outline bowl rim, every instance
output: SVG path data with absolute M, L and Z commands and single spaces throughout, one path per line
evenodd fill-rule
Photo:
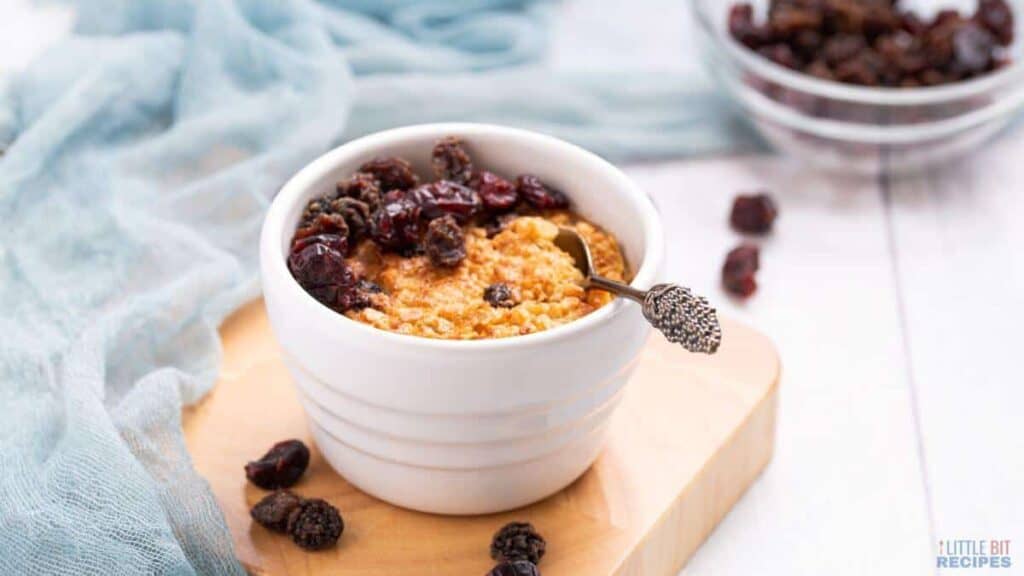
M 323 305 L 302 289 L 286 267 L 286 255 L 281 252 L 282 238 L 286 233 L 284 219 L 291 209 L 314 183 L 336 166 L 352 158 L 371 155 L 407 139 L 432 136 L 436 138 L 455 133 L 470 140 L 477 134 L 517 140 L 576 156 L 591 166 L 597 177 L 608 179 L 638 211 L 644 243 L 643 254 L 630 285 L 644 290 L 655 282 L 664 258 L 664 239 L 662 226 L 653 202 L 624 172 L 596 154 L 556 137 L 528 130 L 486 123 L 446 122 L 409 125 L 372 133 L 347 142 L 321 155 L 303 167 L 285 183 L 273 200 L 265 216 L 260 239 L 261 282 L 279 282 L 283 299 L 296 303 L 302 314 L 316 320 L 319 325 L 338 332 L 354 331 L 354 335 L 381 339 L 383 344 L 413 346 L 427 349 L 456 351 L 517 349 L 543 346 L 555 341 L 568 339 L 584 331 L 592 331 L 606 325 L 632 303 L 620 298 L 582 317 L 562 325 L 531 334 L 497 338 L 462 340 L 432 338 L 388 331 L 349 318 Z
M 757 54 L 734 39 L 728 34 L 721 33 L 707 7 L 708 0 L 692 0 L 691 7 L 695 20 L 704 33 L 708 35 L 717 46 L 723 47 L 729 56 L 760 76 L 789 88 L 795 89 L 810 95 L 855 103 L 888 106 L 908 106 L 943 103 L 968 98 L 989 92 L 1004 85 L 1018 83 L 1024 75 L 1024 67 L 1019 58 L 1012 59 L 1009 64 L 1003 68 L 966 81 L 937 86 L 909 88 L 856 86 L 821 79 L 791 70 Z

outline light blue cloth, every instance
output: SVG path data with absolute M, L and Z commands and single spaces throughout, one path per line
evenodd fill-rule
M 533 127 L 560 135 L 613 157 L 658 156 L 728 149 L 741 137 L 727 128 L 716 96 L 688 86 L 686 78 L 610 72 L 599 76 L 505 67 L 535 61 L 544 49 L 546 3 L 526 0 L 333 0 L 81 0 L 77 35 L 59 44 L 8 83 L 0 99 L 0 215 L 0 483 L 0 574 L 240 574 L 229 535 L 206 483 L 193 471 L 180 430 L 180 408 L 201 398 L 215 381 L 219 357 L 218 324 L 234 309 L 257 295 L 257 237 L 265 207 L 286 178 L 310 159 L 343 140 L 388 126 L 432 120 L 487 120 Z

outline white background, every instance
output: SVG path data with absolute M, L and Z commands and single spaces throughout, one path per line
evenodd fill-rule
M 655 199 L 667 223 L 671 276 L 713 297 L 723 309 L 768 333 L 780 348 L 784 366 L 775 460 L 682 571 L 681 575 L 935 575 L 936 540 L 960 538 L 1010 539 L 1015 568 L 990 574 L 1024 573 L 1024 398 L 1024 143 L 1024 130 L 1007 135 L 969 159 L 916 178 L 843 179 L 816 173 L 773 156 L 704 158 L 625 167 Z M 569 0 L 560 6 L 551 63 L 556 66 L 629 67 L 692 70 L 685 0 Z M 747 303 L 734 302 L 721 293 L 718 276 L 723 255 L 740 240 L 725 224 L 729 203 L 736 192 L 763 188 L 774 192 L 782 212 L 775 234 L 762 243 L 761 290 Z M 58 8 L 31 8 L 22 0 L 1 0 L 0 5 L 0 72 L 21 67 L 43 46 L 67 31 L 71 15 Z M 943 573 L 986 574 L 985 570 L 951 570 Z

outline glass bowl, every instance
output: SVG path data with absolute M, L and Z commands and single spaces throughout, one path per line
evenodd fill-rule
M 759 132 L 779 150 L 802 161 L 841 172 L 875 173 L 916 171 L 960 156 L 979 146 L 1007 125 L 1024 103 L 1024 67 L 1021 63 L 1024 39 L 1024 0 L 1010 0 L 1015 16 L 1015 43 L 1009 47 L 1010 65 L 970 81 L 940 86 L 917 88 L 879 88 L 855 86 L 823 80 L 782 67 L 744 47 L 730 36 L 727 27 L 728 10 L 737 0 L 692 0 L 703 58 L 712 76 L 749 117 Z M 944 6 L 973 11 L 974 2 L 925 2 L 918 12 L 925 16 Z M 768 0 L 753 0 L 754 12 L 763 17 L 767 9 Z M 905 8 L 917 9 L 913 2 L 903 2 Z

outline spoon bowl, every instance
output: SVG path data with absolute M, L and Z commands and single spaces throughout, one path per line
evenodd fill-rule
M 571 256 L 577 269 L 582 273 L 586 288 L 598 288 L 629 299 L 641 304 L 643 315 L 651 325 L 663 333 L 669 341 L 678 343 L 689 351 L 711 354 L 717 351 L 721 340 L 721 331 L 715 310 L 705 298 L 694 294 L 687 288 L 672 284 L 658 284 L 646 291 L 595 274 L 591 253 L 585 239 L 573 229 L 561 227 L 554 241 L 556 246 Z

